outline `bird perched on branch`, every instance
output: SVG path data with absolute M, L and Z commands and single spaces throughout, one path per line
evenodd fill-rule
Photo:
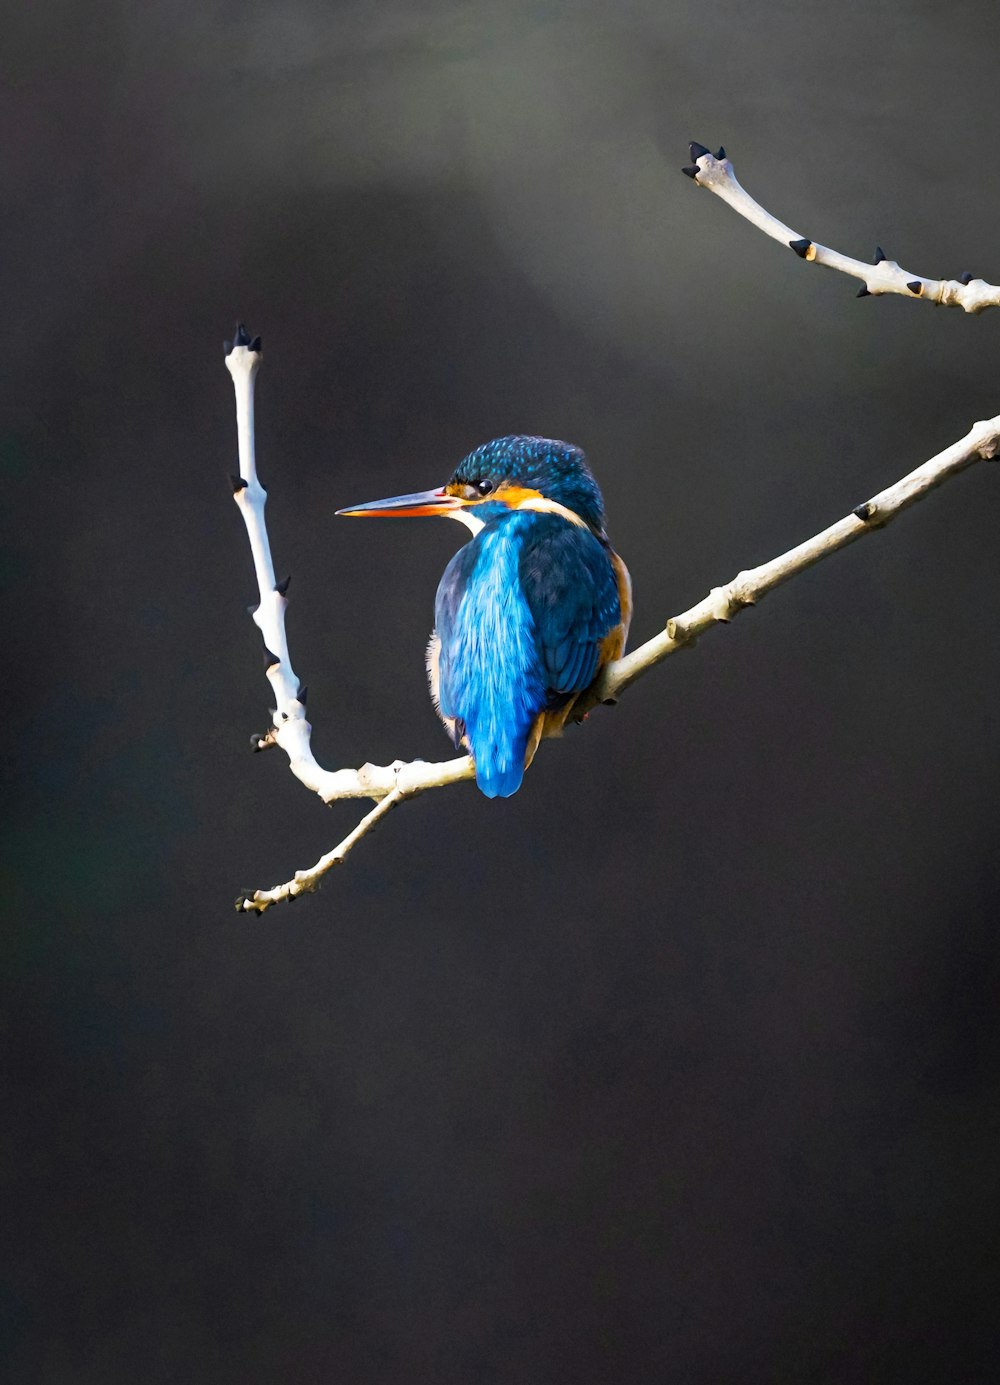
M 451 738 L 474 757 L 478 787 L 487 797 L 506 797 L 515 793 L 542 737 L 560 733 L 575 704 L 607 663 L 621 656 L 631 614 L 631 581 L 627 570 L 607 539 L 602 495 L 580 449 L 561 441 L 525 436 L 506 436 L 479 447 L 460 462 L 448 483 L 441 488 L 353 506 L 336 513 L 354 516 L 441 516 L 465 523 L 474 537 L 452 557 L 439 584 L 427 661 L 432 696 Z

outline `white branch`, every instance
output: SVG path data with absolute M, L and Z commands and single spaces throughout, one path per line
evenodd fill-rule
M 410 795 L 397 787 L 383 797 L 345 838 L 333 849 L 324 855 L 310 868 L 297 871 L 292 880 L 268 890 L 247 891 L 238 896 L 235 903 L 238 911 L 262 913 L 272 905 L 283 900 L 294 901 L 300 894 L 316 890 L 323 876 L 335 866 L 341 864 L 355 844 L 375 827 L 389 812 Z
M 588 704 L 614 700 L 640 676 L 667 657 L 692 644 L 697 637 L 718 623 L 728 624 L 739 611 L 758 602 L 767 593 L 842 548 L 889 523 L 900 512 L 924 497 L 927 493 L 978 460 L 994 459 L 1000 444 L 1000 415 L 975 424 L 965 437 L 932 458 L 828 528 L 776 558 L 757 567 L 741 571 L 726 586 L 714 588 L 701 602 L 668 621 L 665 630 L 632 652 L 607 667 L 588 698 Z
M 234 344 L 225 359 L 235 387 L 240 468 L 240 476 L 233 478 L 234 498 L 246 524 L 261 600 L 252 617 L 263 636 L 266 674 L 272 686 L 276 705 L 272 712 L 272 727 L 254 740 L 258 750 L 276 744 L 287 753 L 293 774 L 327 803 L 344 798 L 383 798 L 398 789 L 406 796 L 473 777 L 474 769 L 468 755 L 439 764 L 394 761 L 390 766 L 363 765 L 360 769 L 324 770 L 315 759 L 310 746 L 311 727 L 305 716 L 306 689 L 301 687 L 290 663 L 285 628 L 288 582 L 276 583 L 265 520 L 266 492 L 256 476 L 253 411 L 255 378 L 262 360 L 259 337 L 252 344 L 241 324 Z
M 683 170 L 701 187 L 706 187 L 766 234 L 791 248 L 802 259 L 834 269 L 861 280 L 862 286 L 857 296 L 899 294 L 907 298 L 922 298 L 937 304 L 958 306 L 968 313 L 977 314 L 989 307 L 1000 306 L 1000 288 L 965 273 L 957 280 L 936 280 L 904 270 L 897 262 L 887 259 L 879 246 L 876 250 L 874 264 L 866 264 L 801 235 L 770 214 L 746 192 L 734 175 L 733 166 L 721 148 L 716 156 L 699 144 L 693 142 L 690 147 L 693 164 Z
M 253 617 L 265 638 L 267 673 L 277 702 L 270 731 L 254 740 L 259 748 L 276 743 L 287 753 L 293 773 L 328 803 L 340 798 L 369 797 L 377 804 L 338 846 L 281 886 L 242 894 L 235 903 L 239 911 L 260 913 L 275 903 L 317 888 L 324 873 L 342 862 L 352 847 L 400 803 L 428 788 L 441 787 L 473 778 L 474 766 L 468 755 L 439 763 L 394 761 L 391 765 L 327 771 L 319 766 L 310 750 L 310 725 L 305 719 L 305 696 L 290 665 L 284 626 L 285 584 L 276 586 L 264 516 L 265 493 L 256 476 L 253 429 L 253 382 L 260 363 L 259 339 L 251 344 L 242 329 L 226 361 L 236 388 L 241 474 L 234 482 L 234 496 L 246 524 L 262 599 Z M 715 625 L 729 623 L 736 614 L 800 572 L 865 535 L 879 529 L 940 484 L 978 460 L 994 458 L 1000 445 L 1000 415 L 974 425 L 967 435 L 823 531 L 765 564 L 739 572 L 727 585 L 714 588 L 701 602 L 668 621 L 665 629 L 631 653 L 610 664 L 574 711 L 578 721 L 597 703 L 613 703 L 642 674 L 680 650 L 691 646 L 698 636 Z

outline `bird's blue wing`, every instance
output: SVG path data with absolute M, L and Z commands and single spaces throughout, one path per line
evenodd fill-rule
M 592 682 L 601 664 L 602 641 L 623 622 L 618 584 L 610 553 L 590 532 L 557 516 L 534 513 L 513 516 L 499 525 L 489 526 L 452 558 L 440 582 L 435 605 L 438 698 L 441 715 L 453 724 L 456 741 L 466 738 L 475 760 L 478 785 L 487 796 L 508 796 L 520 786 L 528 741 L 540 712 L 563 705 Z
M 601 643 L 622 621 L 618 582 L 609 552 L 591 532 L 555 516 L 540 516 L 523 546 L 519 568 L 520 585 L 533 619 L 536 643 L 546 685 L 556 701 L 588 687 L 599 670 Z
M 510 796 L 521 784 L 529 735 L 537 714 L 546 706 L 546 687 L 537 652 L 532 619 L 517 578 L 524 522 L 513 519 L 485 529 L 451 560 L 438 588 L 435 615 L 439 644 L 438 667 L 438 695 L 441 714 L 454 721 L 456 740 L 464 736 L 475 760 L 477 783 L 486 796 Z
M 450 719 L 461 719 L 464 711 L 458 706 L 459 690 L 456 686 L 456 673 L 455 662 L 461 651 L 458 624 L 459 605 L 476 563 L 476 551 L 472 543 L 468 543 L 456 552 L 448 563 L 438 586 L 435 603 L 435 632 L 440 643 L 437 695 L 441 715 Z M 458 746 L 464 733 L 464 723 L 455 727 L 455 741 Z

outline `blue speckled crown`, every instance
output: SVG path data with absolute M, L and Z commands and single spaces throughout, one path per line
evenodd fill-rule
M 573 511 L 598 534 L 603 536 L 605 520 L 603 498 L 582 450 L 563 441 L 530 436 L 512 435 L 496 439 L 477 448 L 459 463 L 452 478 L 452 482 L 474 485 L 487 478 L 497 485 L 504 481 L 536 491 Z

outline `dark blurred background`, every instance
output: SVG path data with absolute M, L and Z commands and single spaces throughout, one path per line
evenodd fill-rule
M 6 688 L 4 750 L 5 1379 L 49 1385 L 466 1382 L 961 1382 L 992 1379 L 998 1191 L 997 864 L 1000 473 L 979 465 L 885 531 L 805 575 L 542 751 L 516 799 L 489 803 L 468 786 L 427 795 L 390 819 L 315 896 L 254 921 L 232 911 L 238 889 L 276 884 L 345 835 L 360 806 L 324 807 L 294 780 L 281 753 L 249 754 L 268 709 L 247 542 L 225 478 L 236 458 L 233 395 L 221 348 L 238 315 L 264 337 L 257 446 L 277 569 L 293 572 L 288 623 L 295 670 L 309 685 L 316 754 L 329 766 L 449 754 L 424 688 L 423 656 L 437 577 L 461 536 L 453 525 L 335 521 L 338 505 L 440 483 L 470 448 L 505 431 L 563 436 L 588 450 L 636 586 L 635 642 L 743 567 L 774 557 L 1000 410 L 1000 312 L 974 319 L 895 298 L 854 300 L 854 281 L 802 264 L 679 174 L 689 139 L 725 144 L 749 190 L 800 232 L 867 259 L 878 242 L 915 273 L 1000 279 L 996 8 L 982 4 L 506 3 L 158 0 L 94 7 L 52 0 L 4 17 L 2 500 Z

